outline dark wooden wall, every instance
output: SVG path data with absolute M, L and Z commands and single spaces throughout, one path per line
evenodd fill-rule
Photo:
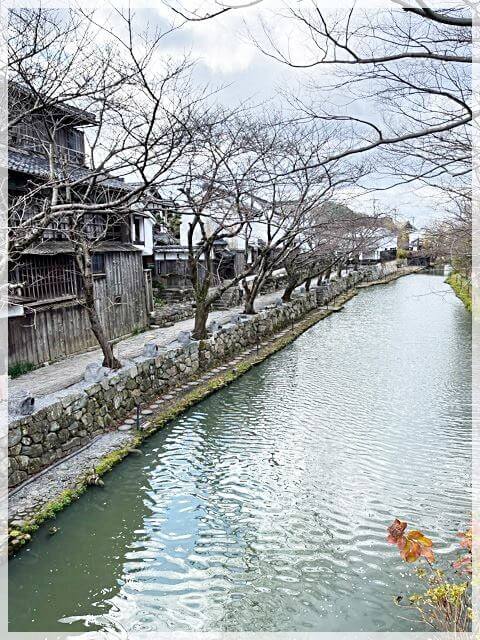
M 56 360 L 66 355 L 82 351 L 97 344 L 90 328 L 86 312 L 79 302 L 73 300 L 65 302 L 58 302 L 35 308 L 35 312 L 30 312 L 26 315 L 9 319 L 9 365 L 27 361 L 36 364 Z M 148 318 L 142 257 L 140 252 L 110 252 L 105 254 L 105 276 L 96 277 L 95 286 L 98 311 L 107 336 L 111 339 L 127 334 L 138 328 L 144 328 L 148 323 Z

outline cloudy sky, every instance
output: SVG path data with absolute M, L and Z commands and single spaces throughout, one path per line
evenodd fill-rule
M 288 43 L 290 52 L 300 59 L 309 54 L 304 38 L 293 20 L 282 20 L 277 14 L 286 8 L 282 0 L 261 0 L 207 21 L 186 23 L 172 11 L 171 6 L 182 7 L 194 11 L 198 6 L 203 13 L 221 0 L 210 0 L 194 2 L 186 0 L 180 4 L 175 0 L 165 0 L 152 9 L 152 1 L 136 2 L 137 19 L 166 28 L 171 22 L 184 25 L 169 36 L 165 44 L 165 51 L 174 55 L 190 54 L 197 62 L 194 75 L 196 82 L 222 88 L 218 96 L 218 100 L 231 105 L 247 99 L 259 104 L 265 102 L 276 105 L 282 102 L 284 90 L 300 97 L 305 91 L 304 86 L 306 81 L 313 80 L 317 83 L 329 82 L 323 67 L 310 71 L 293 69 L 266 56 L 255 43 L 253 39 L 266 43 L 261 23 L 267 24 L 274 37 Z M 352 207 L 364 211 L 372 211 L 373 207 L 395 210 L 399 217 L 412 221 L 416 226 L 420 227 L 442 213 L 433 189 L 421 185 L 410 184 L 394 187 L 386 191 L 366 192 L 362 189 L 352 188 L 346 193 Z M 369 190 L 387 184 L 377 175 L 371 175 L 364 184 Z M 364 116 L 375 118 L 371 105 L 358 103 L 353 108 Z M 378 10 L 380 2 L 369 0 L 369 10 Z M 330 96 L 333 101 L 341 102 L 345 97 L 340 94 Z M 230 4 L 248 4 L 248 0 L 232 0 Z M 290 0 L 289 6 L 297 5 L 302 0 Z M 337 0 L 335 6 L 348 5 L 342 0 Z M 333 4 L 325 0 L 325 7 Z

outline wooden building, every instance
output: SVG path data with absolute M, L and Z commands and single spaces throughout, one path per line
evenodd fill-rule
M 97 344 L 90 327 L 83 299 L 83 287 L 68 232 L 68 220 L 59 219 L 43 230 L 41 237 L 9 266 L 9 365 L 25 362 L 36 364 L 47 362 L 84 350 Z M 132 233 L 132 213 L 117 221 L 107 229 L 103 213 L 90 213 L 86 225 L 92 238 L 101 233 L 100 240 L 92 245 L 92 268 L 94 275 L 95 305 L 107 337 L 112 340 L 148 326 L 152 302 L 151 273 L 144 269 L 142 251 Z M 9 131 L 9 200 L 12 205 L 24 194 L 48 179 L 51 171 L 51 159 L 48 155 L 45 130 L 49 122 L 62 124 L 54 127 L 56 141 L 61 154 L 63 172 L 68 171 L 74 180 L 88 178 L 89 171 L 85 159 L 84 127 L 95 126 L 95 117 L 91 114 L 68 106 L 58 107 L 53 111 L 29 118 Z M 102 189 L 123 190 L 131 187 L 113 176 L 103 180 Z M 18 226 L 18 210 L 11 206 L 10 227 Z M 35 215 L 34 201 L 30 210 L 21 212 L 23 216 Z

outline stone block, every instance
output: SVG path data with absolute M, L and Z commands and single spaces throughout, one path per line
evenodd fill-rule
M 21 442 L 22 435 L 22 431 L 20 427 L 9 428 L 8 439 L 8 446 L 11 447 L 16 445 Z
M 191 332 L 187 331 L 181 331 L 177 333 L 176 341 L 183 346 L 190 344 L 191 340 Z
M 58 438 L 56 434 L 57 433 L 48 433 L 45 439 L 45 446 L 46 446 L 50 449 L 51 449 L 55 448 L 58 442 Z
M 26 446 L 22 446 L 22 455 L 28 456 L 29 458 L 33 458 L 41 456 L 43 452 L 43 448 L 42 445 L 38 444 L 32 444 L 34 445 Z
M 36 473 L 41 469 L 42 465 L 41 460 L 37 458 L 30 460 L 27 469 L 28 475 L 32 475 Z
M 63 444 L 69 439 L 69 433 L 66 429 L 62 429 L 57 433 L 58 441 Z
M 30 459 L 28 456 L 24 455 L 20 455 L 13 459 L 17 462 L 18 469 L 23 470 L 25 471 L 28 467 L 28 466 Z
M 20 454 L 22 447 L 21 443 L 18 443 L 18 444 L 11 447 L 9 447 L 8 452 L 9 456 L 15 456 Z
M 77 448 L 79 447 L 81 443 L 81 439 L 79 437 L 75 437 L 63 445 L 62 449 L 65 451 L 68 451 L 72 449 Z
M 17 485 L 21 483 L 25 480 L 27 479 L 27 473 L 24 471 L 16 471 L 9 475 L 8 482 L 9 487 L 12 487 Z
M 35 399 L 31 393 L 28 390 L 20 389 L 15 391 L 9 392 L 8 401 L 8 411 L 10 416 L 16 416 L 29 415 L 33 413 L 35 406 Z
M 90 383 L 98 383 L 104 379 L 108 372 L 108 370 L 104 367 L 98 363 L 90 363 L 85 367 L 84 378 L 85 382 Z

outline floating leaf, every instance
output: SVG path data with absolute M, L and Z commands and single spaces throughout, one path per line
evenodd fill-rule
M 415 530 L 414 531 L 410 531 L 407 535 L 408 539 L 417 541 L 420 545 L 427 547 L 431 547 L 433 544 L 431 540 L 419 531 Z

